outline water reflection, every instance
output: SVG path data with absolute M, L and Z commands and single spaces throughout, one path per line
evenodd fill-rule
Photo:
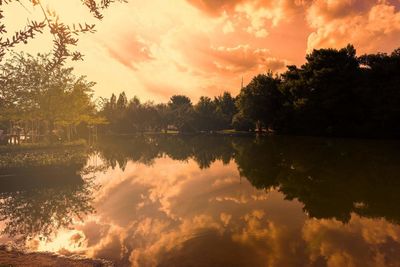
M 96 188 L 92 179 L 83 179 L 79 174 L 84 166 L 85 162 L 77 163 L 61 166 L 41 166 L 25 168 L 7 168 L 0 171 L 1 176 L 0 183 L 0 219 L 3 223 L 1 229 L 1 234 L 8 238 L 12 238 L 14 242 L 20 245 L 29 240 L 37 238 L 44 240 L 51 238 L 57 230 L 70 226 L 74 220 L 84 218 L 82 217 L 94 212 L 94 208 L 91 204 L 93 197 L 93 192 Z
M 175 160 L 186 161 L 190 158 L 195 159 L 201 169 L 208 168 L 211 164 L 217 160 L 221 160 L 226 164 L 233 158 L 235 151 L 232 141 L 233 139 L 228 137 L 208 136 L 170 136 L 142 136 L 126 139 L 122 138 L 116 139 L 104 139 L 97 145 L 102 155 L 103 160 L 108 163 L 110 167 L 115 168 L 117 164 L 123 169 L 128 161 L 138 162 L 151 165 L 154 159 L 165 156 Z
M 397 206 L 400 188 L 398 142 L 339 140 L 332 140 L 309 138 L 258 138 L 206 136 L 150 136 L 115 140 L 102 140 L 97 148 L 98 154 L 91 159 L 97 158 L 99 165 L 104 164 L 107 168 L 89 175 L 95 177 L 94 183 L 103 185 L 94 189 L 88 183 L 88 191 L 80 190 L 65 199 L 82 198 L 79 203 L 93 203 L 97 213 L 85 215 L 82 222 L 68 222 L 62 227 L 56 227 L 51 230 L 55 237 L 51 240 L 37 240 L 34 244 L 27 242 L 32 249 L 59 252 L 65 254 L 76 253 L 113 260 L 119 266 L 400 266 L 400 210 Z M 64 201 L 65 207 L 84 215 L 73 201 Z M 7 218 L 19 218 L 20 211 L 9 210 Z M 62 197 L 51 195 L 47 201 L 54 198 L 54 206 L 60 205 Z M 39 211 L 41 206 L 50 207 L 45 200 L 30 209 Z M 23 207 L 27 204 L 9 203 L 15 207 Z
M 105 140 L 101 143 L 99 148 L 105 161 L 113 168 L 118 164 L 123 170 L 129 160 L 151 165 L 155 159 L 167 155 L 170 159 L 185 161 L 191 159 L 195 161 L 201 169 L 207 168 L 218 159 L 225 164 L 229 163 L 232 158 L 236 164 L 241 176 L 247 178 L 257 189 L 277 189 L 285 195 L 287 199 L 296 199 L 302 201 L 305 210 L 311 217 L 322 218 L 334 218 L 344 222 L 348 221 L 352 212 L 369 217 L 383 217 L 396 223 L 400 223 L 400 209 L 396 207 L 400 200 L 400 153 L 399 155 L 400 142 L 393 142 L 362 140 L 331 140 L 314 138 L 288 137 L 261 138 L 257 139 L 210 136 L 192 136 L 187 137 L 163 136 L 159 137 L 149 137 L 115 141 Z

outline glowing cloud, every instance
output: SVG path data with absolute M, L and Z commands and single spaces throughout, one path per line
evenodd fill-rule
M 239 92 L 242 76 L 247 83 L 256 74 L 270 70 L 277 72 L 284 71 L 286 64 L 302 64 L 306 53 L 315 48 L 328 47 L 340 48 L 352 42 L 360 53 L 371 52 L 390 52 L 400 44 L 400 2 L 396 0 L 264 0 L 177 0 L 172 4 L 163 0 L 145 1 L 132 0 L 125 4 L 117 4 L 105 12 L 104 20 L 97 24 L 97 33 L 91 35 L 83 36 L 78 49 L 85 54 L 85 61 L 74 65 L 78 72 L 97 82 L 95 95 L 109 97 L 113 91 L 118 93 L 125 89 L 129 97 L 138 96 L 143 100 L 165 101 L 173 94 L 185 94 L 196 100 L 202 95 L 213 96 L 229 90 L 235 94 Z M 62 19 L 68 22 L 77 22 L 78 17 L 84 21 L 93 22 L 92 17 L 81 5 L 80 1 L 62 1 L 49 0 L 45 2 L 46 7 L 60 11 Z M 11 5 L 5 14 L 14 14 L 4 19 L 11 29 L 16 29 L 24 24 L 29 13 L 16 3 Z M 51 36 L 47 33 L 27 46 L 19 46 L 18 48 L 32 53 L 38 51 L 45 52 L 51 50 Z M 31 16 L 41 19 L 39 10 L 31 9 Z

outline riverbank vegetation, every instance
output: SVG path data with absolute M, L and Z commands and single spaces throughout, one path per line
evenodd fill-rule
M 141 103 L 137 96 L 129 101 L 124 92 L 117 97 L 113 94 L 110 99 L 106 99 L 100 113 L 111 123 L 103 128 L 106 131 L 116 133 L 134 133 L 139 132 L 176 130 L 180 132 L 205 132 L 232 129 L 243 131 L 254 131 L 281 134 L 332 136 L 375 137 L 400 137 L 400 126 L 397 122 L 400 116 L 400 48 L 389 54 L 368 54 L 357 57 L 355 48 L 349 45 L 341 49 L 325 49 L 315 50 L 307 56 L 305 64 L 300 67 L 288 66 L 287 71 L 279 75 L 270 73 L 258 75 L 234 97 L 228 92 L 212 99 L 203 95 L 195 105 L 186 95 L 173 95 L 167 103 L 156 104 L 149 102 Z
M 51 61 L 48 55 L 31 56 L 24 54 L 14 54 L 0 69 L 8 78 L 0 81 L 0 143 L 39 142 L 69 141 L 82 137 L 88 138 L 93 135 L 97 136 L 97 126 L 101 124 L 100 133 L 127 134 L 176 131 L 182 133 L 214 132 L 228 130 L 247 132 L 265 132 L 277 134 L 395 138 L 400 136 L 400 126 L 397 122 L 400 117 L 400 48 L 389 54 L 380 53 L 357 56 L 354 46 L 349 45 L 341 49 L 323 49 L 315 50 L 306 57 L 306 62 L 301 67 L 288 66 L 286 71 L 279 75 L 270 72 L 258 75 L 235 96 L 227 92 L 213 98 L 203 96 L 194 104 L 189 97 L 182 95 L 173 95 L 167 103 L 141 102 L 138 97 L 128 100 L 124 92 L 118 96 L 114 95 L 96 105 L 92 98 L 94 83 L 87 81 L 86 77 L 73 75 L 73 68 L 58 67 L 50 72 L 46 70 Z
M 83 131 L 87 131 L 87 127 L 105 122 L 96 113 L 96 109 L 92 97 L 94 82 L 88 82 L 84 76 L 75 76 L 72 68 L 65 68 L 60 66 L 48 72 L 48 65 L 52 63 L 49 55 L 39 55 L 35 57 L 21 53 L 13 55 L 6 63 L 1 65 L 0 70 L 8 79 L 0 79 L 0 131 L 0 143 L 18 143 L 22 141 L 31 143 L 44 142 L 54 143 L 60 140 L 68 141 L 78 138 L 82 135 Z
M 52 166 L 58 168 L 60 173 L 64 172 L 66 167 L 73 166 L 82 166 L 86 163 L 88 149 L 87 142 L 83 139 L 79 139 L 71 142 L 43 143 L 22 143 L 18 145 L 4 145 L 0 146 L 0 177 L 9 175 L 11 173 L 15 174 L 22 170 L 23 172 L 30 173 L 39 171 L 43 168 Z
M 3 152 L 0 152 L 0 174 L 1 176 L 3 171 L 11 168 L 26 168 L 30 167 L 53 166 L 67 166 L 76 164 L 83 165 L 86 161 L 86 156 L 87 149 L 83 147 L 54 147 L 52 148 L 48 148 L 42 149 L 38 148 L 34 149 L 26 150 Z

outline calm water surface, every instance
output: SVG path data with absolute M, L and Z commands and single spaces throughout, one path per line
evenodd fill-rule
M 33 251 L 51 251 L 67 255 L 76 254 L 112 260 L 119 266 L 361 266 L 400 266 L 400 142 L 383 141 L 331 140 L 326 139 L 291 137 L 260 138 L 199 136 L 187 137 L 170 136 L 101 141 L 95 151 L 88 153 L 85 162 L 64 166 L 30 169 L 12 169 L 13 176 L 4 176 L 0 182 L 0 243 L 12 242 Z

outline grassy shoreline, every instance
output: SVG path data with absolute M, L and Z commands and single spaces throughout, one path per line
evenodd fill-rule
M 77 141 L 65 143 L 55 143 L 51 144 L 45 143 L 30 144 L 12 145 L 0 146 L 0 170 L 3 169 L 26 167 L 55 166 L 68 166 L 76 164 L 82 165 L 86 162 L 87 150 L 87 144 L 85 140 L 77 140 Z
M 120 137 L 141 136 L 193 136 L 204 135 L 208 136 L 212 135 L 217 136 L 254 136 L 258 133 L 254 132 L 243 131 L 229 130 L 220 130 L 222 131 L 202 132 L 181 132 L 177 131 L 157 132 L 147 132 L 125 133 L 109 133 L 101 135 L 100 137 Z M 268 133 L 263 132 L 262 135 L 268 135 Z
M 357 136 L 353 136 L 317 135 L 290 134 L 278 134 L 271 132 L 261 131 L 263 132 L 249 131 L 238 131 L 231 129 L 233 130 L 224 130 L 209 132 L 180 132 L 176 131 L 160 132 L 150 132 L 122 133 L 110 133 L 99 135 L 99 138 L 104 137 L 120 137 L 125 138 L 129 137 L 146 136 L 186 136 L 217 136 L 240 137 L 276 137 L 299 138 L 329 139 L 334 140 L 360 140 L 383 141 L 399 141 L 400 139 L 396 137 L 392 136 L 382 137 L 377 137 L 365 135 Z
M 24 143 L 17 145 L 0 145 L 0 153 L 12 152 L 16 152 L 33 150 L 37 150 L 56 149 L 62 148 L 79 147 L 83 147 L 87 146 L 87 141 L 83 139 L 79 139 L 74 141 L 68 142 L 61 142 L 49 143 L 45 142 L 35 143 Z

